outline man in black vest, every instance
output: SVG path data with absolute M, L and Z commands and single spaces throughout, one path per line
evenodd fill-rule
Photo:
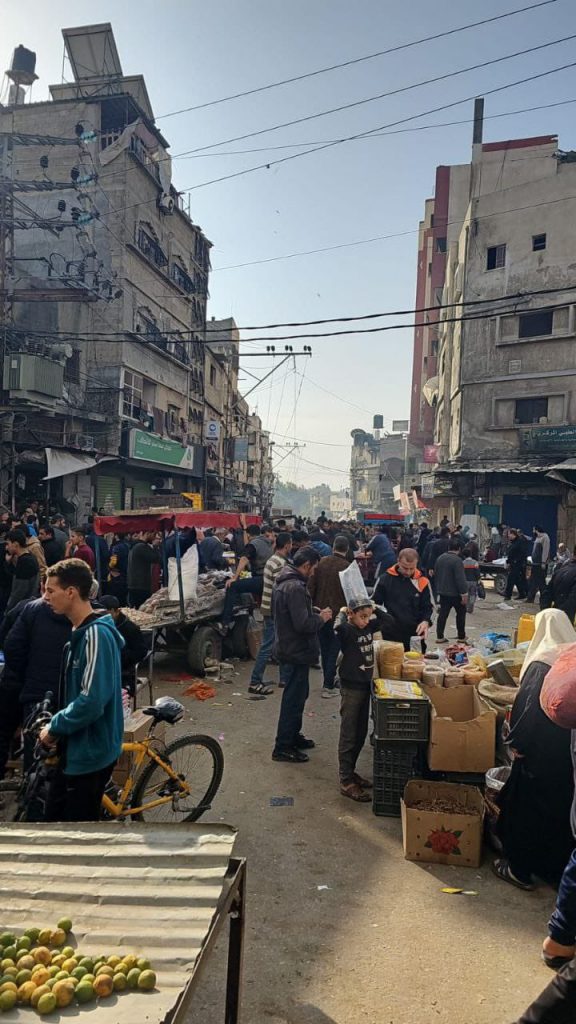
M 264 566 L 273 553 L 272 544 L 263 536 L 259 525 L 250 525 L 245 529 L 246 545 L 238 563 L 235 574 L 226 584 L 227 592 L 221 622 L 223 627 L 228 627 L 232 621 L 234 607 L 239 596 L 245 593 L 250 593 L 258 596 L 262 595 L 264 580 Z M 240 578 L 242 573 L 249 568 L 251 577 Z

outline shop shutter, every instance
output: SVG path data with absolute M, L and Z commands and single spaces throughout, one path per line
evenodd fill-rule
M 96 502 L 98 510 L 104 509 L 105 514 L 111 514 L 122 510 L 122 480 L 118 477 L 99 475 L 96 482 Z
M 133 483 L 133 505 L 134 509 L 146 508 L 150 506 L 151 497 L 153 493 L 150 488 L 151 480 L 141 481 L 143 480 L 138 480 Z

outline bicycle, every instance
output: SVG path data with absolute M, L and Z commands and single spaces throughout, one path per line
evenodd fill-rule
M 102 818 L 109 819 L 163 822 L 168 821 L 189 822 L 198 820 L 209 808 L 222 780 L 224 761 L 222 749 L 216 740 L 206 735 L 183 735 L 167 745 L 154 736 L 154 729 L 161 722 L 174 726 L 184 716 L 184 707 L 173 698 L 166 697 L 156 700 L 155 705 L 142 710 L 152 718 L 148 735 L 142 740 L 123 744 L 122 752 L 133 756 L 127 779 L 121 787 L 111 779 L 106 788 L 102 803 Z M 46 787 L 46 781 L 52 755 L 43 748 L 37 739 L 42 727 L 48 724 L 51 717 L 48 710 L 51 695 L 47 695 L 46 700 L 40 704 L 24 729 L 36 736 L 33 768 L 26 775 L 19 795 L 17 820 L 31 820 L 24 815 Z

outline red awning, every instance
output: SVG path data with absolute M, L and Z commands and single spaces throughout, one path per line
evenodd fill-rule
M 181 528 L 191 526 L 201 529 L 223 527 L 227 529 L 241 529 L 240 513 L 211 511 L 204 512 L 186 509 L 180 510 L 145 511 L 141 514 L 134 512 L 121 513 L 110 516 L 95 516 L 94 521 L 95 533 L 99 535 L 110 533 L 129 533 L 145 531 L 157 531 L 163 529 L 171 529 L 174 524 Z M 247 514 L 243 517 L 246 525 L 262 524 L 262 516 Z

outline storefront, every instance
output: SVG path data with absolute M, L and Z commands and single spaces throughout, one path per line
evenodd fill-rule
M 105 491 L 120 503 L 116 508 L 135 509 L 148 507 L 155 496 L 166 495 L 167 500 L 184 492 L 203 492 L 204 466 L 205 451 L 202 445 L 183 445 L 170 439 L 139 429 L 129 429 L 123 440 L 124 459 L 114 474 L 115 484 L 110 480 L 98 488 L 98 508 L 106 506 Z M 105 498 L 101 502 L 100 495 Z

